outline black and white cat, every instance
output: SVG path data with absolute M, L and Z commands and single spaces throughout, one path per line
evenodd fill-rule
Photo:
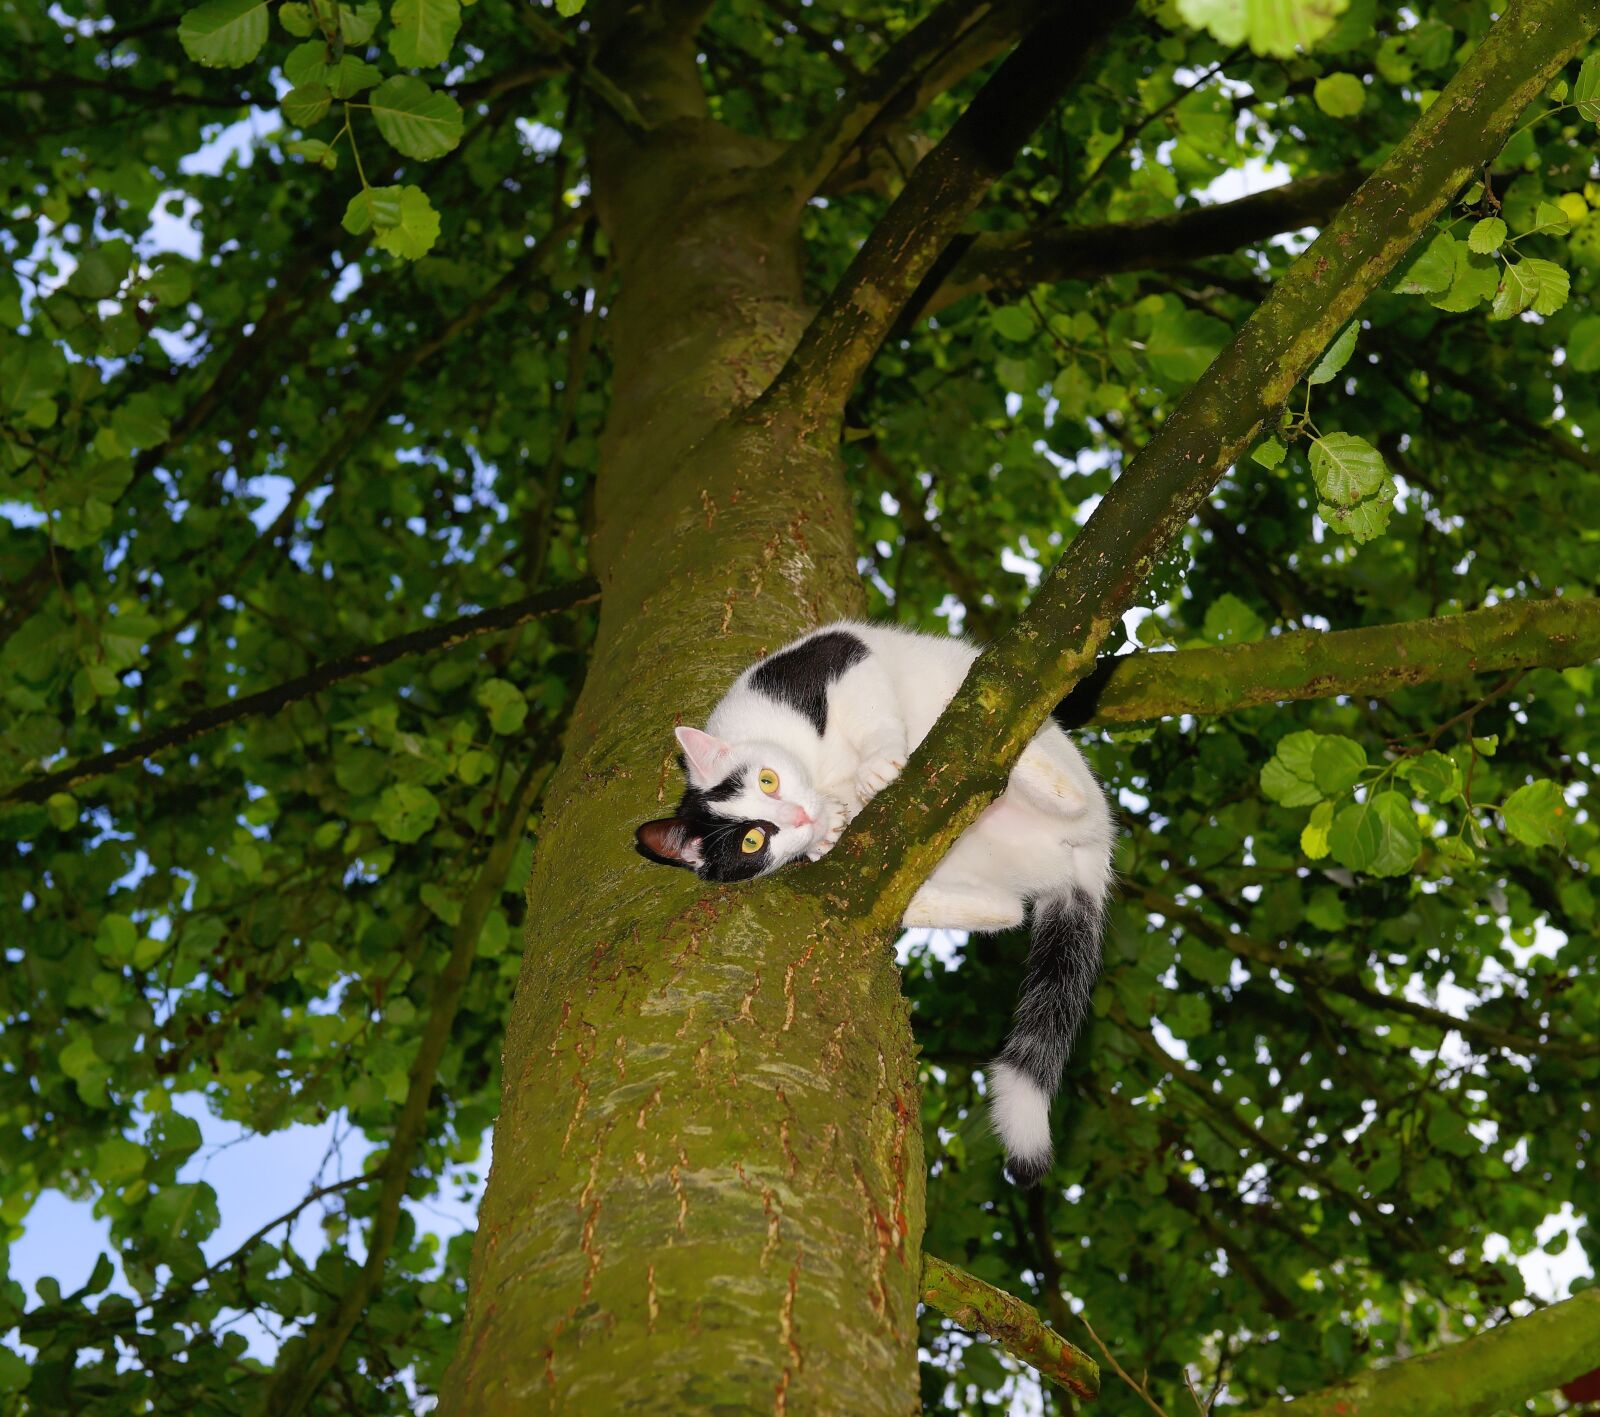
M 635 834 L 640 853 L 663 864 L 689 868 L 708 881 L 737 881 L 764 875 L 802 857 L 815 861 L 832 848 L 848 820 L 897 775 L 963 680 L 979 650 L 960 640 L 867 623 L 839 622 L 810 633 L 743 672 L 700 729 L 676 729 L 689 783 L 673 817 L 643 823 Z M 1114 826 L 1105 795 L 1063 728 L 1048 720 L 1017 761 L 1005 792 L 967 829 L 910 903 L 903 924 L 984 932 L 1014 928 L 1032 909 L 1032 946 L 1011 1033 L 987 1075 L 992 1124 L 1004 1145 L 1012 1178 L 1030 1186 L 1051 1163 L 1049 1104 L 1087 1010 L 1099 968 L 1105 903 L 1110 884 Z

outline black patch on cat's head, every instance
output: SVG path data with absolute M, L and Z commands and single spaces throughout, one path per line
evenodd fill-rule
M 730 799 L 743 789 L 745 770 L 741 768 L 710 789 L 687 787 L 672 817 L 646 822 L 636 829 L 636 849 L 645 857 L 660 864 L 694 870 L 702 879 L 723 882 L 753 879 L 770 865 L 771 841 L 778 827 L 765 820 L 740 821 L 712 811 L 712 804 Z M 747 853 L 742 850 L 742 840 L 752 827 L 760 827 L 767 837 L 759 852 Z
M 827 728 L 828 687 L 869 653 L 866 643 L 847 631 L 835 630 L 818 634 L 798 645 L 767 658 L 751 673 L 750 686 L 777 702 L 796 710 L 809 720 L 820 737 Z

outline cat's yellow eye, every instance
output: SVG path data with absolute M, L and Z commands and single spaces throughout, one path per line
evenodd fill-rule
M 742 853 L 751 854 L 763 849 L 766 839 L 766 834 L 761 828 L 753 827 L 747 832 L 742 841 L 741 846 Z
M 768 795 L 775 795 L 779 789 L 779 778 L 777 773 L 769 768 L 763 768 L 758 775 L 758 781 L 761 791 Z

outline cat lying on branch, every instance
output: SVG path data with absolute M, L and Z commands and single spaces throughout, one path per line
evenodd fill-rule
M 961 640 L 858 622 L 839 622 L 810 633 L 743 672 L 700 729 L 677 728 L 688 784 L 673 817 L 643 823 L 635 834 L 642 855 L 717 882 L 747 880 L 829 852 L 847 823 L 896 776 L 959 686 L 979 651 Z M 1032 944 L 1011 1033 L 987 1075 L 992 1123 L 1005 1148 L 1009 1173 L 1018 1184 L 1032 1185 L 1048 1170 L 1052 1156 L 1048 1106 L 1087 1011 L 1099 964 L 1115 828 L 1105 795 L 1060 723 L 1047 721 L 1017 761 L 1005 791 L 966 830 L 910 903 L 903 924 L 983 932 L 1016 928 L 1031 906 Z

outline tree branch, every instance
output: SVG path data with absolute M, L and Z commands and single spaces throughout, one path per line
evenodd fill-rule
M 512 10 L 516 18 L 549 53 L 559 55 L 563 63 L 594 96 L 605 105 L 628 132 L 639 135 L 649 127 L 631 97 L 592 63 L 583 47 L 564 31 L 548 20 L 531 4 L 518 1 Z
M 983 653 L 898 780 L 871 802 L 829 857 L 808 874 L 809 888 L 827 894 L 870 926 L 889 929 L 956 838 L 1004 788 L 1011 766 L 1060 697 L 1093 667 L 1095 653 L 1159 558 L 1336 335 L 1424 232 L 1448 199 L 1494 156 L 1528 103 L 1600 26 L 1600 0 L 1515 0 L 1403 141 L 1281 280 L 1227 348 L 1218 356 L 1110 490 L 1046 579 L 1023 618 Z M 835 368 L 850 365 L 850 336 L 812 335 L 801 341 L 812 353 L 794 381 L 816 396 L 832 388 Z M 842 286 L 873 286 L 847 274 Z M 876 243 L 869 239 L 852 273 Z
M 871 233 L 757 407 L 798 409 L 819 423 L 838 420 L 855 381 L 928 271 L 995 181 L 1009 169 L 1019 148 L 1038 126 L 1102 40 L 1131 9 L 1131 0 L 1115 0 L 1082 9 L 1058 0 L 994 74 L 935 149 L 914 170 L 901 193 Z
M 382 1169 L 383 1183 L 369 1235 L 364 1267 L 331 1316 L 324 1316 L 307 1336 L 307 1350 L 301 1363 L 280 1369 L 273 1379 L 263 1408 L 277 1417 L 299 1417 L 330 1370 L 336 1365 L 344 1346 L 382 1282 L 418 1147 L 425 1137 L 427 1112 L 436 1077 L 471 969 L 483 923 L 502 890 L 528 818 L 554 767 L 546 752 L 532 752 L 501 823 L 494 843 L 462 903 L 461 915 L 453 933 L 451 952 L 435 985 L 429 1016 L 411 1069 L 408 1090 Z
M 1009 290 L 1068 279 L 1089 280 L 1123 272 L 1164 268 L 1207 257 L 1224 255 L 1282 233 L 1325 223 L 1358 188 L 1365 174 L 1353 169 L 1292 181 L 1275 189 L 1212 205 L 1191 207 L 1156 219 L 1092 226 L 1056 224 L 1030 231 L 978 235 L 942 285 L 935 290 L 920 313 L 932 314 L 965 296 L 992 289 Z
M 1099 1365 L 1047 1325 L 1032 1306 L 931 1255 L 924 1254 L 920 1300 L 965 1329 L 987 1334 L 1014 1356 L 1036 1369 L 1040 1374 L 1079 1397 L 1093 1400 L 1100 1389 Z
M 1330 632 L 1308 631 L 1271 637 L 1251 644 L 1103 657 L 1065 703 L 1063 715 L 1070 721 L 1107 725 L 1133 723 L 1184 714 L 1215 715 L 1276 702 L 1359 694 L 1377 696 L 1415 684 L 1532 667 L 1561 668 L 1600 659 L 1600 600 L 1515 600 L 1490 608 L 1441 618 Z
M 769 172 L 779 186 L 789 188 L 797 208 L 815 194 L 869 128 L 892 111 L 902 119 L 920 110 L 931 96 L 1013 44 L 1039 8 L 1039 0 L 1004 0 L 997 4 L 975 4 L 970 0 L 946 0 L 891 45 L 830 111 L 825 120 L 792 145 L 770 165 Z
M 1472 1016 L 1462 1017 L 1371 987 L 1354 972 L 1338 973 L 1293 953 L 1290 949 L 1228 930 L 1207 919 L 1202 913 L 1135 884 L 1132 889 L 1148 910 L 1176 923 L 1240 958 L 1289 973 L 1313 988 L 1329 990 L 1373 1009 L 1407 1016 L 1445 1033 L 1454 1032 L 1485 1047 L 1508 1050 L 1524 1056 L 1552 1055 L 1577 1059 L 1600 1057 L 1600 1043 L 1533 1038 L 1488 1024 Z
M 593 580 L 585 580 L 544 591 L 499 607 L 401 635 L 320 664 L 304 674 L 257 693 L 210 706 L 193 717 L 117 749 L 26 782 L 0 794 L 0 803 L 41 803 L 53 795 L 195 739 L 242 718 L 279 711 L 343 681 L 410 656 L 450 648 L 481 635 L 511 629 L 535 619 L 593 603 L 600 598 L 600 588 Z
M 1590 1370 L 1600 1349 L 1600 1289 L 1588 1289 L 1571 1298 L 1436 1351 L 1367 1372 L 1318 1393 L 1296 1398 L 1288 1409 L 1297 1417 L 1484 1417 L 1509 1408 Z M 1284 1410 L 1278 1405 L 1255 1410 L 1244 1417 L 1261 1417 Z

